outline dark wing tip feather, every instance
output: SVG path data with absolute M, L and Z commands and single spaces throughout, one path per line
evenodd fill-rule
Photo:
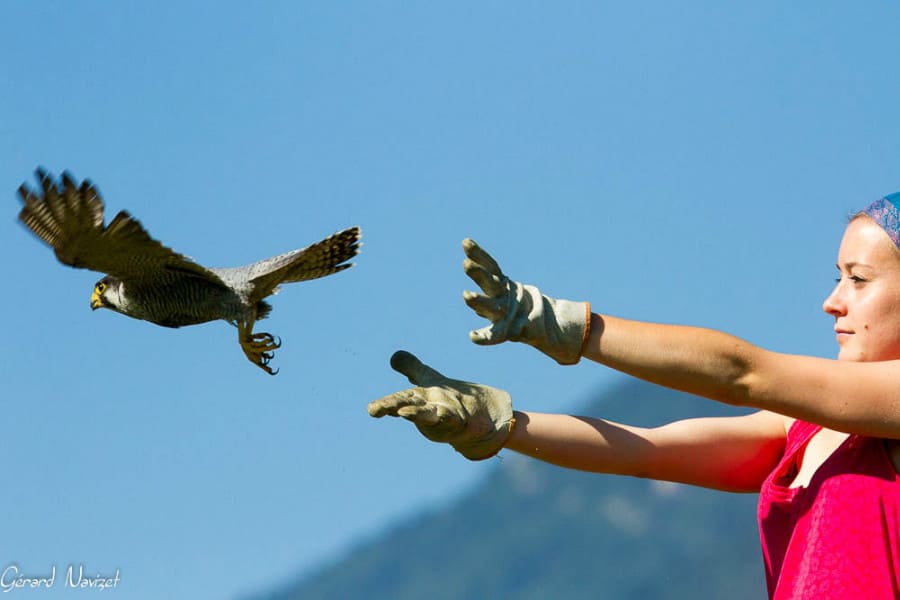
M 31 195 L 31 189 L 26 185 L 28 184 L 24 183 L 19 186 L 18 191 L 18 195 L 24 206 L 28 199 Z
M 35 175 L 38 181 L 42 188 L 46 188 L 47 186 L 52 184 L 52 177 L 48 171 L 43 166 L 38 166 L 35 170 Z
M 67 169 L 61 173 L 61 181 L 63 185 L 63 189 L 67 192 L 75 190 L 79 187 L 71 173 Z

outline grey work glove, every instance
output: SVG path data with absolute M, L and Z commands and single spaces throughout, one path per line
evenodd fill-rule
M 507 392 L 491 387 L 448 378 L 421 362 L 413 354 L 399 350 L 390 358 L 391 367 L 407 377 L 416 387 L 394 393 L 368 404 L 368 411 L 371 416 L 378 418 L 386 415 L 402 417 L 413 422 L 421 433 L 431 441 L 449 443 L 464 456 L 473 461 L 486 459 L 495 455 L 503 448 L 514 423 L 511 400 Z
M 589 334 L 590 320 L 590 307 L 588 303 L 553 299 L 542 294 L 537 287 L 516 282 L 505 276 L 496 261 L 472 239 L 464 239 L 463 249 L 467 257 L 463 263 L 464 272 L 483 290 L 484 294 L 467 291 L 463 292 L 464 302 L 479 315 L 491 321 L 491 325 L 470 332 L 470 339 L 478 345 L 493 345 L 509 340 L 527 343 L 564 365 L 574 364 L 579 361 Z

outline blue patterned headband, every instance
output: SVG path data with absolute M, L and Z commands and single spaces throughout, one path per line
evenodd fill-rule
M 884 229 L 895 244 L 900 248 L 900 191 L 886 196 L 883 198 L 872 203 L 860 212 L 868 216 Z

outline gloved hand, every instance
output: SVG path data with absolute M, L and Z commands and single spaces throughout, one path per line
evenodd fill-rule
M 421 433 L 431 441 L 448 443 L 467 458 L 474 461 L 490 458 L 499 452 L 505 444 L 514 423 L 510 394 L 502 390 L 486 386 L 448 378 L 421 362 L 413 355 L 404 351 L 398 351 L 390 358 L 391 367 L 406 376 L 416 387 L 391 394 L 368 404 L 368 411 L 371 416 L 378 418 L 386 415 L 402 417 L 413 422 Z
M 543 295 L 537 287 L 523 284 L 510 280 L 501 270 L 495 260 L 472 239 L 464 239 L 463 248 L 467 257 L 463 264 L 464 271 L 482 290 L 484 294 L 466 291 L 462 294 L 466 304 L 480 316 L 490 320 L 491 325 L 470 332 L 470 338 L 474 343 L 482 345 L 494 345 L 508 340 L 525 342 L 551 357 L 563 365 L 575 364 L 579 361 L 589 334 L 590 320 L 590 307 L 588 303 L 553 299 Z

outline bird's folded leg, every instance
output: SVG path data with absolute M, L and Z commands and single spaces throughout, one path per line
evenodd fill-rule
M 267 365 L 274 356 L 274 350 L 278 349 L 281 345 L 281 340 L 268 333 L 252 333 L 252 323 L 238 323 L 239 338 L 239 342 L 243 351 L 249 360 L 271 375 L 279 373 L 277 369 L 273 369 Z

